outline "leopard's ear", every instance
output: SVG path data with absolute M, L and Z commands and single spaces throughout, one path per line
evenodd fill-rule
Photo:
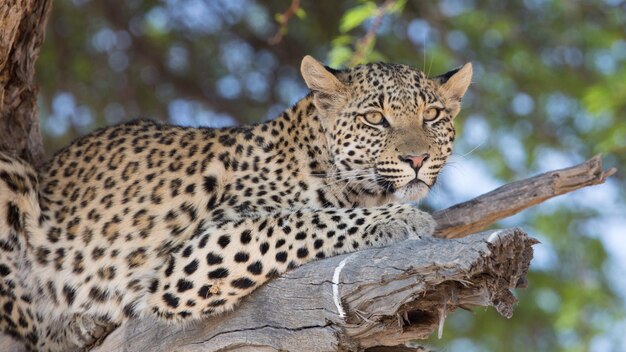
M 338 79 L 330 69 L 326 67 L 311 56 L 307 55 L 303 59 L 301 63 L 301 73 L 308 87 L 313 91 L 331 94 L 343 93 L 347 87 Z
M 314 93 L 314 102 L 318 109 L 329 112 L 339 109 L 346 100 L 347 94 L 347 87 L 337 78 L 332 70 L 326 67 L 312 57 L 307 55 L 303 59 L 301 65 L 301 73 L 307 85 Z
M 450 110 L 451 110 L 452 116 L 456 116 L 460 110 L 460 103 L 468 88 L 471 82 L 472 74 L 472 63 L 467 63 L 462 66 L 441 75 L 435 77 L 434 79 L 439 85 L 439 93 L 445 98 Z

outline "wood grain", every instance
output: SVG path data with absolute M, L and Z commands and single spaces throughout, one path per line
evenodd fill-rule
M 423 339 L 431 335 L 445 315 L 459 307 L 492 306 L 505 317 L 511 317 L 515 299 L 509 289 L 524 283 L 524 277 L 532 256 L 532 245 L 537 242 L 518 229 L 507 229 L 480 233 L 457 240 L 433 239 L 421 241 L 407 241 L 383 248 L 365 250 L 307 264 L 265 285 L 245 300 L 233 312 L 185 327 L 160 324 L 153 321 L 133 321 L 119 327 L 98 346 L 90 350 L 99 352 L 110 351 L 323 351 L 341 350 L 352 351 L 367 349 L 376 350 L 377 346 L 395 346 L 414 339 Z M 345 317 L 341 317 L 336 301 L 346 313 Z M 336 269 L 342 267 L 336 282 Z

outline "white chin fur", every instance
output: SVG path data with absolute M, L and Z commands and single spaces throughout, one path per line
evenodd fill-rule
M 426 196 L 429 190 L 427 186 L 422 183 L 416 184 L 411 184 L 407 186 L 403 187 L 398 190 L 394 192 L 393 196 L 399 201 L 410 202 L 414 202 L 418 201 Z

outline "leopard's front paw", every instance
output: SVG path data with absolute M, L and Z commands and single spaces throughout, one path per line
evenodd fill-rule
M 410 206 L 412 208 L 401 214 L 400 218 L 405 221 L 407 225 L 410 229 L 407 236 L 408 239 L 422 239 L 426 237 L 432 237 L 433 234 L 436 227 L 436 223 L 432 216 L 428 213 L 420 210 L 416 207 Z
M 66 319 L 70 320 L 66 324 L 66 335 L 70 342 L 79 347 L 89 346 L 94 344 L 101 339 L 107 336 L 108 332 L 112 331 L 118 324 L 105 321 L 101 321 L 93 317 L 86 315 L 75 315 Z
M 436 227 L 436 223 L 431 215 L 418 209 L 419 208 L 409 205 L 403 205 L 397 207 L 389 214 L 379 221 L 376 225 L 377 236 L 384 238 L 395 239 L 421 239 L 432 236 Z

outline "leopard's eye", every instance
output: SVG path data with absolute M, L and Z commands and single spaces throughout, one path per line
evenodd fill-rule
M 439 115 L 441 111 L 441 109 L 433 107 L 432 108 L 428 108 L 423 114 L 423 119 L 426 121 L 431 121 L 437 118 Z
M 362 115 L 362 116 L 364 120 L 368 125 L 375 126 L 381 126 L 385 127 L 388 126 L 388 123 L 384 116 L 379 112 L 369 112 Z

